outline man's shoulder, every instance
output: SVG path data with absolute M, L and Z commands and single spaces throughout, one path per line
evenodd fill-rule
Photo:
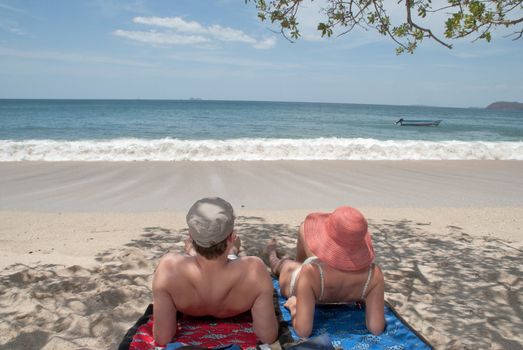
M 195 260 L 194 262 L 194 257 L 184 254 L 167 253 L 161 258 L 155 271 L 153 278 L 153 290 L 166 289 L 171 290 L 185 284 L 194 270 Z
M 182 263 L 188 261 L 191 257 L 185 254 L 168 253 L 164 255 L 163 255 L 160 260 L 158 266 L 159 267 L 164 267 L 162 266 L 170 267 L 174 264 L 177 264 Z
M 157 267 L 155 272 L 155 276 L 159 277 L 160 276 L 171 276 L 185 270 L 186 266 L 192 263 L 194 259 L 186 254 L 182 254 L 166 253 L 160 260 Z
M 245 256 L 238 258 L 237 261 L 243 263 L 241 264 L 247 265 L 252 268 L 265 268 L 266 265 L 264 263 L 262 259 L 256 256 Z
M 244 264 L 241 268 L 242 272 L 241 274 L 245 282 L 250 283 L 253 281 L 256 281 L 258 286 L 260 285 L 262 281 L 270 282 L 270 276 L 266 266 L 262 259 L 258 257 L 254 256 L 246 256 L 236 260 Z

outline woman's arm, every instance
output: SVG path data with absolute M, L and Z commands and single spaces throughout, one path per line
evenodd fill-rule
M 382 333 L 385 327 L 384 310 L 384 280 L 383 275 L 379 267 L 375 267 L 373 280 L 376 281 L 374 286 L 369 292 L 365 299 L 366 307 L 366 325 L 368 330 L 375 335 L 378 335 Z
M 314 282 L 315 274 L 314 267 L 311 265 L 305 265 L 302 269 L 296 285 L 296 296 L 289 298 L 285 305 L 289 310 L 291 314 L 293 326 L 297 334 L 301 337 L 308 337 L 312 332 L 316 299 L 316 295 L 312 287 Z

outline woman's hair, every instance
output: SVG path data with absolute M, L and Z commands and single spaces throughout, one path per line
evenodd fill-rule
M 196 252 L 200 255 L 209 260 L 215 259 L 216 258 L 220 256 L 226 251 L 227 245 L 227 239 L 228 239 L 230 235 L 222 241 L 216 244 L 209 247 L 202 247 L 197 244 L 193 239 L 192 244 Z

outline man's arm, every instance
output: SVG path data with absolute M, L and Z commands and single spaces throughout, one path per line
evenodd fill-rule
M 276 341 L 278 333 L 278 324 L 274 310 L 273 297 L 273 286 L 269 275 L 262 261 L 258 261 L 256 265 L 255 273 L 256 277 L 253 282 L 260 286 L 260 289 L 257 297 L 251 309 L 251 313 L 253 321 L 253 325 L 254 331 L 260 341 L 264 343 L 271 344 Z
M 156 270 L 153 280 L 153 302 L 154 306 L 153 311 L 154 320 L 153 333 L 155 341 L 162 346 L 170 342 L 175 335 L 177 326 L 176 311 L 175 305 L 169 292 L 167 286 L 168 277 L 165 265 L 169 265 L 164 257 Z

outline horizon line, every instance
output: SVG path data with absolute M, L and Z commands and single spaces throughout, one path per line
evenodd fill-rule
M 0 101 L 13 100 L 21 100 L 36 101 L 40 100 L 57 101 L 188 101 L 196 103 L 201 102 L 251 102 L 274 103 L 297 103 L 320 104 L 333 104 L 356 105 L 368 105 L 406 107 L 420 107 L 443 108 L 472 109 L 486 109 L 486 107 L 474 106 L 465 107 L 451 106 L 440 106 L 424 104 L 395 104 L 373 103 L 349 102 L 333 102 L 311 101 L 300 101 L 278 100 L 250 100 L 209 99 L 193 97 L 185 98 L 54 98 L 20 98 L 22 97 L 8 98 L 0 97 Z M 495 101 L 488 104 L 499 102 L 510 102 L 508 101 Z

